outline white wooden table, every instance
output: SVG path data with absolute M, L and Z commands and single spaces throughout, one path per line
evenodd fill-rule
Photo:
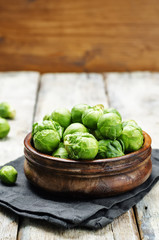
M 0 141 L 0 166 L 18 157 L 23 154 L 23 140 L 25 136 L 31 129 L 33 121 L 40 121 L 44 114 L 52 112 L 55 107 L 64 106 L 69 108 L 78 103 L 86 103 L 93 105 L 100 103 L 117 108 L 122 115 L 124 120 L 129 119 L 135 119 L 141 126 L 146 131 L 152 136 L 152 147 L 157 148 L 159 144 L 159 73 L 142 72 L 126 73 L 79 74 L 47 74 L 41 75 L 36 72 L 7 72 L 5 73 L 0 73 L 0 101 L 6 101 L 12 104 L 15 108 L 17 112 L 16 119 L 11 121 L 10 120 L 11 130 L 7 139 Z M 100 231 L 89 231 L 77 229 L 64 231 L 44 222 L 20 217 L 5 209 L 0 206 L 0 239 L 5 240 L 62 240 L 66 239 L 93 240 L 137 240 L 141 239 L 148 240 L 159 240 L 159 183 L 157 183 L 148 195 L 133 208 Z

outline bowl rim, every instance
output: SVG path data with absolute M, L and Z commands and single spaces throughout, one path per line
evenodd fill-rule
M 105 163 L 114 162 L 118 162 L 122 160 L 127 160 L 125 159 L 133 157 L 137 155 L 143 154 L 144 151 L 151 147 L 151 137 L 144 131 L 143 130 L 144 142 L 143 146 L 139 150 L 126 154 L 123 156 L 112 158 L 97 159 L 91 160 L 80 160 L 66 159 L 54 157 L 50 155 L 42 153 L 37 150 L 33 147 L 31 143 L 32 139 L 32 133 L 30 132 L 27 134 L 24 140 L 24 146 L 28 151 L 33 153 L 36 157 L 40 158 L 44 158 L 53 162 L 63 163 L 82 164 L 92 164 Z

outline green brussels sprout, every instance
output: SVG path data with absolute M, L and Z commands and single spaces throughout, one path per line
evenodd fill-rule
M 103 114 L 103 110 L 101 106 L 104 106 L 102 105 L 96 105 L 96 106 L 86 109 L 82 115 L 82 121 L 85 126 L 91 129 L 95 129 L 94 130 L 97 128 L 97 124 L 98 120 Z
M 63 130 L 64 130 L 60 125 L 60 124 L 52 120 L 45 120 L 41 123 L 34 123 L 33 125 L 32 132 L 32 136 L 33 136 L 39 131 L 45 130 L 47 129 L 56 130 L 58 133 L 60 137 L 61 140 L 63 135 Z
M 64 144 L 66 149 L 68 153 L 70 158 L 72 159 L 79 160 L 77 159 L 86 160 L 91 160 L 95 158 L 98 152 L 98 142 L 93 135 L 92 135 L 88 133 L 73 133 L 75 134 L 70 134 L 65 136 L 64 140 Z
M 68 153 L 66 149 L 65 148 L 64 144 L 62 143 L 60 143 L 58 149 L 57 149 L 53 152 L 52 156 L 60 158 L 67 159 L 68 157 Z
M 33 141 L 35 148 L 41 152 L 45 153 L 49 153 L 53 152 L 58 145 L 62 136 L 63 130 L 61 126 L 58 123 L 51 120 L 46 120 L 41 123 L 35 123 L 34 122 L 32 131 Z
M 127 153 L 139 150 L 142 147 L 144 139 L 143 135 L 142 130 L 137 124 L 135 121 L 130 120 L 130 121 L 123 122 L 123 130 L 119 138 L 119 139 L 123 141 L 125 146 L 125 150 Z
M 8 165 L 9 166 L 5 166 L 1 168 L 0 173 L 0 178 L 2 182 L 7 184 L 10 185 L 15 183 L 17 178 L 18 172 L 17 174 L 17 170 L 13 167 Z
M 10 130 L 10 126 L 7 120 L 3 118 L 0 117 L 0 139 L 6 137 L 8 134 Z
M 39 131 L 45 130 L 48 129 L 54 129 L 54 127 L 51 121 L 46 120 L 40 123 L 37 122 L 33 124 L 32 129 L 32 136 L 33 136 Z
M 98 129 L 103 136 L 105 138 L 109 138 L 113 140 L 117 138 L 121 135 L 122 131 L 122 123 L 120 118 L 117 114 L 113 113 L 108 113 L 103 115 L 99 118 L 98 123 L 97 125 Z
M 109 113 L 113 113 L 117 114 L 120 118 L 122 121 L 122 118 L 119 112 L 114 108 L 104 108 L 103 112 L 104 114 Z
M 86 104 L 78 104 L 74 106 L 71 111 L 72 122 L 75 123 L 77 122 L 82 123 L 82 116 L 83 112 L 87 109 L 91 107 L 90 106 Z
M 98 153 L 96 157 L 97 158 L 108 158 L 119 157 L 124 155 L 123 148 L 123 147 L 119 141 L 115 140 L 112 140 L 108 139 L 106 140 L 100 140 L 99 143 L 99 148 Z
M 70 125 L 71 121 L 71 114 L 69 110 L 65 108 L 57 108 L 59 109 L 54 110 L 51 115 L 51 118 L 55 121 L 59 123 L 62 127 L 66 128 Z
M 15 117 L 16 112 L 15 109 L 12 108 L 8 103 L 4 102 L 3 102 L 1 103 L 0 104 L 0 117 L 5 118 L 14 119 Z
M 43 121 L 47 120 L 51 120 L 51 116 L 48 114 L 47 114 L 43 117 Z
M 66 135 L 71 134 L 78 132 L 87 133 L 88 131 L 88 130 L 83 124 L 79 123 L 72 123 L 72 124 L 68 126 L 64 132 L 63 137 L 63 139 Z
M 33 137 L 33 142 L 36 149 L 43 153 L 50 153 L 54 151 L 57 147 L 59 145 L 60 139 L 58 132 L 55 130 L 49 129 L 45 129 L 47 130 L 42 130 L 35 133 Z

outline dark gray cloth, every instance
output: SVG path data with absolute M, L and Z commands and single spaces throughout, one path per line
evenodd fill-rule
M 148 193 L 159 178 L 159 149 L 153 149 L 152 154 L 152 173 L 148 180 L 145 183 L 131 191 L 117 196 L 98 199 L 75 200 L 75 199 L 53 196 L 49 194 L 43 192 L 28 183 L 23 171 L 24 155 L 16 160 L 6 164 L 7 165 L 12 165 L 17 169 L 18 173 L 17 183 L 13 186 L 7 186 L 1 183 L 0 184 L 0 205 L 5 207 L 11 210 L 17 214 L 21 216 L 29 217 L 31 218 L 45 220 L 56 225 L 64 228 L 83 227 L 91 229 L 98 229 L 103 227 L 125 212 L 133 206 L 138 202 Z

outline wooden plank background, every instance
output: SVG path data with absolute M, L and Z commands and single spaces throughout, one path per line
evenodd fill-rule
M 13 70 L 37 70 L 41 72 L 92 72 L 115 71 L 150 70 L 155 71 L 159 70 L 159 5 L 157 0 L 140 0 L 136 1 L 128 0 L 87 0 L 89 1 L 82 0 L 78 1 L 70 0 L 13 0 L 0 1 L 0 71 Z

